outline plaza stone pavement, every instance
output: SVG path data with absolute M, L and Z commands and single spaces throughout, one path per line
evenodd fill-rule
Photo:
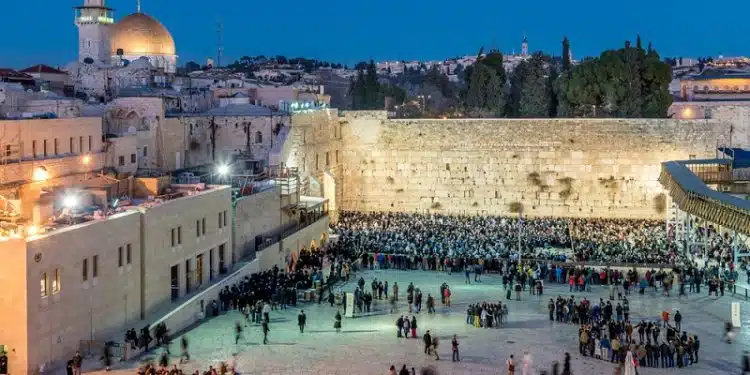
M 420 368 L 425 365 L 434 365 L 441 374 L 506 374 L 505 360 L 513 353 L 519 366 L 524 350 L 532 354 L 535 373 L 550 369 L 554 360 L 562 363 L 565 351 L 571 353 L 573 374 L 613 374 L 613 366 L 609 362 L 580 356 L 578 352 L 577 325 L 549 322 L 546 304 L 549 298 L 569 294 L 567 285 L 548 284 L 542 298 L 523 292 L 521 301 L 509 301 L 509 325 L 499 329 L 481 329 L 465 324 L 465 311 L 469 304 L 484 301 L 506 301 L 500 276 L 482 275 L 482 283 L 464 284 L 464 275 L 419 271 L 375 270 L 359 274 L 347 284 L 338 288 L 352 291 L 360 275 L 364 275 L 367 290 L 373 277 L 389 282 L 389 290 L 396 280 L 399 285 L 400 301 L 397 312 L 389 314 L 390 305 L 384 300 L 375 302 L 373 316 L 344 319 L 342 332 L 337 334 L 333 328 L 334 316 L 337 309 L 326 304 L 302 304 L 296 308 L 272 311 L 268 345 L 263 345 L 260 327 L 252 324 L 246 327 L 239 345 L 234 345 L 234 323 L 245 318 L 238 312 L 231 312 L 212 319 L 187 332 L 191 361 L 181 365 L 186 373 L 218 366 L 222 360 L 231 363 L 233 354 L 237 353 L 236 366 L 240 374 L 293 374 L 297 375 L 370 374 L 386 374 L 390 365 Z M 742 351 L 750 341 L 746 328 L 739 333 L 735 344 L 727 344 L 721 341 L 723 322 L 730 318 L 730 301 L 741 301 L 728 296 L 715 299 L 704 294 L 684 298 L 631 294 L 631 320 L 657 319 L 663 309 L 680 310 L 683 316 L 683 330 L 698 335 L 701 341 L 698 364 L 681 369 L 642 368 L 639 374 L 738 374 Z M 441 282 L 448 282 L 452 291 L 452 307 L 448 309 L 439 304 L 440 300 L 436 296 L 437 314 L 427 315 L 425 309 L 418 315 L 418 339 L 396 338 L 395 321 L 399 315 L 407 312 L 406 291 L 409 281 L 422 290 L 425 300 L 428 293 L 437 296 Z M 440 337 L 440 361 L 424 355 L 421 337 L 427 328 Z M 577 300 L 586 297 L 591 300 L 606 299 L 608 294 L 606 287 L 594 286 L 593 293 L 575 293 Z M 452 363 L 450 342 L 453 334 L 458 334 L 462 362 Z M 308 324 L 304 334 L 299 333 L 296 318 L 300 307 L 305 310 Z M 133 374 L 138 363 L 122 363 L 114 373 Z M 173 339 L 171 364 L 178 361 L 180 337 Z M 742 324 L 750 324 L 750 307 L 742 301 Z M 151 352 L 151 358 L 156 359 L 161 349 Z

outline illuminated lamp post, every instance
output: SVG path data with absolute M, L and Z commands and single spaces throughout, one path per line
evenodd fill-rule
M 219 176 L 219 181 L 223 181 L 223 179 L 230 175 L 231 170 L 230 166 L 225 164 L 221 164 L 223 165 L 218 166 L 215 174 Z M 212 175 L 212 180 L 213 178 L 213 173 Z
M 84 166 L 84 180 L 87 180 L 88 168 L 91 162 L 91 156 L 89 155 L 84 155 L 81 160 L 81 161 Z

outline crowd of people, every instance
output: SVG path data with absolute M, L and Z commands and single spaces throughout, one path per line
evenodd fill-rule
M 464 269 L 466 265 L 476 265 L 480 259 L 482 268 L 492 270 L 497 268 L 497 259 L 518 257 L 549 260 L 612 263 L 661 264 L 669 265 L 691 263 L 692 259 L 684 249 L 685 242 L 689 242 L 691 251 L 700 257 L 717 261 L 722 266 L 732 261 L 734 245 L 743 245 L 727 233 L 720 233 L 711 225 L 695 223 L 689 234 L 679 233 L 674 224 L 666 225 L 664 221 L 631 219 L 553 218 L 517 218 L 494 216 L 463 216 L 394 212 L 343 212 L 333 229 L 353 247 L 375 253 L 372 263 L 375 267 L 383 266 L 405 269 L 422 268 L 440 270 Z

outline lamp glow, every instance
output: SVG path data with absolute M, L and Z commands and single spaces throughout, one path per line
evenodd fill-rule
M 89 164 L 91 161 L 91 157 L 88 155 L 84 155 L 82 159 L 82 163 L 85 165 L 89 165 Z
M 72 195 L 68 195 L 63 198 L 63 206 L 67 208 L 73 208 L 78 205 L 78 200 L 76 196 Z
M 221 175 L 226 175 L 229 173 L 230 169 L 228 165 L 220 165 L 217 169 L 217 173 Z
M 27 228 L 27 233 L 29 236 L 33 236 L 37 234 L 39 232 L 39 228 L 35 225 L 32 225 Z
M 49 174 L 45 167 L 38 167 L 33 170 L 32 179 L 35 181 L 43 181 L 48 179 L 49 178 Z

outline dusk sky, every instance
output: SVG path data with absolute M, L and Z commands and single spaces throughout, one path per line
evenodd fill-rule
M 650 40 L 662 56 L 750 55 L 750 40 L 740 16 L 695 13 L 706 4 L 696 0 L 670 1 L 632 0 L 624 4 L 587 0 L 557 2 L 536 0 L 516 1 L 499 1 L 381 0 L 376 2 L 331 0 L 317 2 L 296 0 L 272 1 L 143 0 L 142 11 L 160 20 L 172 34 L 176 42 L 180 65 L 192 60 L 202 63 L 216 55 L 216 22 L 222 20 L 224 27 L 225 62 L 246 55 L 272 55 L 299 56 L 349 64 L 368 59 L 382 60 L 441 59 L 458 55 L 475 54 L 480 46 L 496 46 L 504 52 L 518 51 L 524 32 L 529 40 L 530 50 L 559 54 L 562 36 L 569 36 L 574 57 L 597 55 L 603 49 L 620 47 L 625 40 L 640 34 L 645 46 Z M 83 0 L 37 0 L 32 2 L 4 1 L 2 31 L 5 37 L 0 48 L 0 67 L 20 68 L 39 63 L 62 65 L 77 58 L 77 36 L 72 7 L 83 4 Z M 106 5 L 116 8 L 117 20 L 136 11 L 136 0 L 109 0 Z M 750 2 L 732 2 L 732 14 L 740 15 L 750 13 Z

